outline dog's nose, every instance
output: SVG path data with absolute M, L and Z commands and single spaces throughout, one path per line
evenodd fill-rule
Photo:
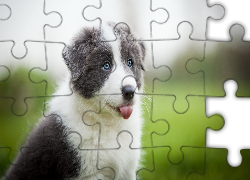
M 135 90 L 132 86 L 124 86 L 122 89 L 122 93 L 124 98 L 127 100 L 131 100 L 133 98 Z

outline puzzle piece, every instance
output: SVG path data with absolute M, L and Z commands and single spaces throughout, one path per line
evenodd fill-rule
M 101 102 L 100 104 L 98 100 L 97 102 L 99 104 L 93 103 L 93 104 L 90 108 L 85 110 L 83 108 L 85 107 L 81 107 L 77 110 L 83 109 L 80 111 L 83 112 L 82 117 L 74 117 L 78 119 L 71 119 L 80 125 L 76 126 L 68 125 L 70 131 L 75 132 L 82 137 L 83 134 L 81 133 L 87 131 L 92 132 L 92 134 L 86 135 L 84 137 L 85 141 L 80 140 L 78 135 L 76 138 L 75 136 L 69 137 L 73 142 L 80 142 L 75 144 L 79 144 L 78 148 L 82 150 L 95 150 L 99 149 L 100 144 L 101 130 L 101 125 L 99 122 L 93 121 L 94 117 L 96 117 L 99 115 L 100 111 L 99 109 L 99 111 L 95 108 L 101 108 Z M 90 118 L 89 124 L 88 124 L 84 121 L 86 118 Z M 88 144 L 88 148 L 87 149 L 83 146 L 87 143 Z M 94 109 L 96 110 L 91 110 Z
M 206 129 L 210 128 L 214 130 L 218 130 L 223 127 L 224 122 L 222 117 L 217 115 L 218 116 L 213 116 L 207 117 L 205 113 L 205 97 L 193 96 L 188 96 L 187 99 L 189 103 L 188 111 L 182 114 L 177 113 L 173 108 L 173 103 L 175 98 L 171 96 L 155 96 L 156 101 L 154 104 L 155 108 L 153 116 L 158 119 L 165 118 L 169 125 L 169 129 L 168 133 L 162 136 L 157 136 L 157 140 L 153 134 L 153 146 L 167 146 L 171 147 L 169 157 L 169 161 L 175 164 L 183 160 L 183 154 L 180 150 L 182 146 L 205 147 L 206 145 Z
M 153 146 L 153 136 L 155 141 L 157 138 L 159 136 L 165 135 L 169 130 L 169 126 L 168 122 L 164 119 L 159 119 L 155 120 L 153 119 L 153 115 L 155 110 L 154 106 L 155 102 L 157 104 L 156 100 L 154 100 L 154 96 L 150 97 L 143 96 L 142 99 L 143 105 L 145 110 L 144 111 L 144 123 L 143 132 L 144 132 L 141 139 L 142 139 L 142 144 L 141 146 L 142 148 L 151 147 Z M 132 143 L 131 147 L 134 148 L 141 148 L 136 146 Z M 158 117 L 160 116 L 154 115 L 154 117 Z
M 250 149 L 250 144 L 248 143 L 250 120 L 248 110 L 250 106 L 250 99 L 246 98 L 238 98 L 234 96 L 237 90 L 237 84 L 233 80 L 225 82 L 224 87 L 227 95 L 226 98 L 207 98 L 207 114 L 219 113 L 223 115 L 225 119 L 225 125 L 221 131 L 217 132 L 212 132 L 208 129 L 207 136 L 208 136 L 207 141 L 207 147 L 229 148 L 228 161 L 231 166 L 239 166 L 241 162 L 240 150 L 244 148 L 245 149 Z M 236 131 L 238 133 L 231 133 Z
M 160 24 L 165 23 L 168 17 L 167 11 L 162 8 L 152 9 L 152 0 L 127 1 L 105 0 L 100 0 L 100 7 L 92 6 L 86 7 L 83 13 L 84 18 L 89 21 L 94 21 L 98 19 L 100 21 L 100 25 L 111 21 L 112 22 L 120 23 L 121 22 L 126 23 L 130 27 L 132 32 L 138 32 L 134 34 L 140 34 L 141 39 L 151 39 L 151 27 L 153 22 Z M 115 40 L 115 35 L 110 39 L 106 40 Z M 136 22 L 141 22 L 139 27 Z M 140 7 L 139 9 L 135 7 Z
M 208 18 L 211 18 L 217 20 L 221 19 L 223 17 L 225 9 L 220 5 L 214 5 L 212 6 L 208 5 L 207 0 L 190 0 L 186 1 L 180 0 L 175 0 L 174 2 L 170 0 L 153 0 L 154 7 L 158 7 L 165 8 L 169 14 L 169 18 L 166 23 L 164 23 L 161 27 L 157 26 L 153 26 L 153 39 L 161 39 L 165 38 L 169 39 L 178 38 L 178 35 L 176 30 L 180 23 L 186 21 L 190 22 L 194 28 L 194 30 L 191 36 L 192 39 L 199 39 L 206 40 L 207 24 Z
M 82 121 L 85 117 L 89 120 L 93 120 L 93 117 L 97 116 L 100 112 L 100 106 L 101 104 L 97 100 L 98 104 L 92 104 L 90 108 L 87 110 L 81 108 L 88 108 L 86 107 L 81 107 L 77 106 L 79 111 L 83 112 L 83 113 L 82 117 L 78 117 L 74 115 L 74 116 L 69 120 L 74 122 L 74 124 L 72 123 L 67 125 L 67 130 L 69 133 L 68 138 L 70 142 L 74 142 L 74 144 L 78 144 L 78 145 L 74 147 L 77 148 L 78 154 L 79 152 L 80 157 L 85 157 L 84 161 L 82 161 L 81 163 L 81 167 L 79 171 L 79 175 L 80 174 L 78 178 L 90 178 L 104 179 L 103 174 L 107 175 L 109 177 L 113 177 L 110 179 L 114 179 L 115 175 L 115 173 L 113 169 L 109 167 L 107 167 L 99 169 L 97 164 L 98 162 L 98 155 L 100 147 L 99 148 L 100 142 L 101 124 L 97 122 L 91 121 L 88 123 L 94 123 L 91 125 L 87 125 Z M 53 101 L 57 100 L 55 99 L 60 99 L 60 101 L 64 101 L 67 96 L 63 96 L 65 97 L 54 97 Z M 96 162 L 96 166 L 89 166 L 91 165 L 85 163 L 85 161 L 88 162 L 92 161 Z M 92 172 L 94 173 L 90 176 L 84 172 Z M 83 132 L 88 132 L 92 132 L 92 134 L 81 133 Z M 68 120 L 63 120 L 64 124 L 68 122 Z M 47 131 L 47 130 L 43 131 L 46 135 Z M 48 128 L 48 132 L 52 131 Z M 88 148 L 86 148 L 86 144 L 88 144 Z M 62 116 L 64 116 L 65 115 L 61 112 Z M 72 96 L 74 95 L 73 93 Z
M 128 165 L 129 163 L 129 168 L 131 168 L 135 169 L 135 167 L 138 167 L 139 157 L 140 157 L 141 149 L 134 148 L 130 147 L 133 142 L 133 135 L 129 132 L 125 130 L 117 134 L 117 143 L 120 145 L 116 148 L 112 148 L 104 149 L 99 150 L 98 163 L 98 169 L 103 169 L 107 167 L 113 168 L 114 172 L 118 172 L 120 173 L 116 175 L 114 179 L 116 180 L 121 179 L 136 179 L 136 173 L 131 174 L 131 171 L 127 171 Z M 118 157 L 119 156 L 124 158 L 118 158 L 122 161 L 117 162 L 116 160 L 109 159 L 109 161 L 107 161 L 107 157 L 114 157 L 114 155 Z M 108 173 L 106 178 L 111 179 L 113 178 Z M 134 158 L 132 162 L 130 158 L 125 156 L 133 156 Z
M 11 107 L 13 101 L 6 101 L 3 99 L 0 100 L 0 120 L 1 118 L 0 125 L 1 128 L 0 133 L 0 147 L 8 147 L 9 150 L 4 151 L 0 150 L 0 159 L 4 158 L 4 161 L 0 160 L 0 178 L 8 168 L 10 164 L 14 164 L 13 162 L 24 140 L 28 135 L 30 131 L 35 125 L 38 121 L 41 116 L 42 118 L 43 102 L 43 98 L 28 98 L 26 101 L 28 108 L 27 113 L 22 116 L 17 116 L 12 112 Z M 19 84 L 13 84 L 12 88 L 17 90 L 21 93 L 22 91 Z M 26 90 L 30 90 L 29 86 L 26 86 L 24 82 L 22 85 L 26 87 Z M 9 90 L 8 88 L 3 90 Z M 9 163 L 3 163 L 7 161 Z M 0 91 L 2 90 L 0 87 Z
M 248 8 L 249 2 L 246 0 L 233 1 L 223 0 L 212 0 L 208 1 L 213 4 L 214 3 L 216 3 L 223 4 L 224 8 L 225 8 L 226 12 L 223 18 L 219 21 L 208 21 L 208 25 L 209 29 L 207 31 L 207 39 L 225 41 L 230 40 L 231 37 L 229 36 L 228 31 L 229 30 L 231 25 L 237 23 L 242 24 L 245 28 L 246 30 L 244 39 L 249 39 L 250 35 L 249 31 L 250 25 L 248 20 L 249 19 L 245 18 L 250 16 L 250 11 L 249 13 Z
M 0 0 L 0 4 L 5 4 L 9 6 L 12 12 L 11 16 L 8 20 L 4 21 L 0 21 L 0 26 L 1 32 L 0 37 L 0 41 L 10 41 L 14 43 L 12 49 L 12 55 L 17 58 L 23 58 L 27 53 L 27 48 L 25 42 L 28 41 L 44 41 L 44 28 L 47 23 L 55 27 L 60 23 L 59 15 L 57 13 L 47 14 L 44 11 L 44 6 L 45 0 L 39 0 L 35 1 L 31 0 L 25 0 L 25 4 L 23 1 L 9 0 Z M 18 34 L 17 32 L 18 29 Z
M 122 122 L 117 122 L 117 118 L 109 118 L 111 117 L 106 115 L 111 112 L 117 113 L 109 107 L 109 106 L 107 102 L 111 101 L 106 97 L 111 97 L 112 95 L 111 95 L 107 96 L 99 96 L 101 105 L 100 104 L 101 110 L 97 113 L 93 113 L 85 112 L 82 118 L 82 122 L 86 125 L 88 126 L 92 126 L 96 124 L 100 124 L 100 138 L 99 145 L 100 149 L 114 148 L 118 148 L 119 147 L 117 141 L 117 136 L 120 132 L 125 130 L 129 132 L 135 136 L 140 137 L 142 133 L 137 129 L 141 129 L 142 124 L 140 108 L 138 103 L 133 105 L 133 112 L 130 117 L 129 119 L 120 119 L 118 120 L 120 121 L 122 120 Z M 140 139 L 138 138 L 133 140 L 133 146 L 135 147 L 141 147 Z M 135 121 L 139 121 L 134 125 L 136 126 L 133 126 L 129 125 Z M 83 132 L 78 130 L 77 130 L 79 132 Z M 117 95 L 113 95 L 114 96 L 114 97 Z
M 148 52 L 145 58 L 145 71 L 143 72 L 144 76 L 145 87 L 144 90 L 143 94 L 155 94 L 155 86 L 156 82 L 159 83 L 165 82 L 169 80 L 171 78 L 172 74 L 171 69 L 163 63 L 162 58 L 155 58 L 154 46 L 154 42 L 150 42 L 144 41 L 145 47 L 151 52 Z M 137 93 L 140 94 L 142 93 Z M 150 47 L 150 51 L 149 49 Z
M 153 42 L 154 48 L 154 56 L 155 62 L 166 65 L 171 69 L 171 77 L 166 82 L 162 82 L 156 81 L 154 85 L 154 94 L 165 94 L 172 95 L 176 96 L 176 100 L 174 104 L 174 109 L 181 113 L 187 111 L 188 107 L 188 103 L 186 99 L 187 95 L 204 95 L 204 78 L 202 74 L 198 74 L 194 75 L 189 73 L 186 69 L 186 64 L 189 59 L 193 58 L 202 59 L 204 56 L 204 49 L 205 41 L 198 41 L 190 39 L 189 36 L 191 35 L 192 29 L 191 25 L 186 22 L 180 25 L 178 29 L 179 35 L 180 33 L 180 38 L 175 40 L 165 41 L 157 41 Z M 176 50 L 178 47 L 178 56 L 172 56 L 172 52 Z M 187 46 L 191 46 L 193 50 L 187 50 Z M 178 63 L 173 63 L 173 60 L 178 61 Z M 155 64 L 156 67 L 159 64 Z
M 204 166 L 205 164 L 205 151 L 203 148 L 189 147 L 183 147 L 180 149 L 184 152 L 184 156 L 183 161 L 177 164 L 172 164 L 169 160 L 168 162 L 168 157 L 170 152 L 170 148 L 168 147 L 161 147 L 157 148 L 151 148 L 143 149 L 145 152 L 144 158 L 145 156 L 147 160 L 146 168 L 138 170 L 137 173 L 137 179 L 186 179 L 187 175 L 191 172 L 203 172 L 205 168 Z
M 25 164 L 22 164 L 23 160 L 21 154 L 21 158 L 13 164 L 16 166 L 21 166 L 17 168 L 23 168 L 30 172 L 30 178 L 33 179 L 38 175 L 36 174 L 41 174 L 44 179 L 48 176 L 51 176 L 51 169 L 49 169 L 50 165 L 54 162 L 52 157 L 59 157 L 63 154 L 64 158 L 61 160 L 65 159 L 65 152 L 66 156 L 70 156 L 70 152 L 68 152 L 66 148 L 60 147 L 65 145 L 60 138 L 58 134 L 53 133 L 53 132 L 57 132 L 56 128 L 60 128 L 61 122 L 55 124 L 55 121 L 61 120 L 65 123 L 69 122 L 69 120 L 64 120 L 53 112 L 59 111 L 54 106 L 46 117 L 48 119 L 41 120 L 42 125 L 40 125 L 38 130 L 43 132 L 38 133 L 37 137 L 32 137 L 35 139 L 40 139 L 31 146 L 28 144 L 23 147 L 21 151 L 22 154 L 27 154 L 27 153 L 31 156 L 37 153 L 43 153 L 43 162 L 39 165 L 40 169 L 34 169 L 25 167 Z M 63 118 L 68 118 L 75 123 L 73 127 L 68 124 L 64 135 L 68 135 L 67 139 L 69 139 L 77 145 L 73 147 L 80 152 L 85 152 L 81 157 L 89 157 L 93 160 L 98 148 L 100 136 L 99 135 L 99 124 L 92 126 L 88 126 L 84 125 L 82 121 L 81 115 L 78 120 L 79 126 L 77 124 L 76 116 L 70 117 L 64 116 L 65 115 L 61 112 Z M 49 104 L 53 106 L 53 101 L 59 100 L 64 102 L 69 96 L 58 96 L 53 98 L 51 104 Z M 84 141 L 82 141 L 82 135 L 78 132 L 84 132 L 87 130 L 93 133 L 91 137 L 84 136 Z M 68 169 L 65 164 L 65 173 L 61 174 L 64 178 L 68 178 L 69 174 L 72 170 Z M 78 171 L 86 171 L 85 166 L 88 165 L 83 162 L 85 165 Z M 85 113 L 97 113 L 93 111 L 89 110 L 85 110 Z M 14 178 L 14 174 L 7 174 L 10 179 Z M 57 152 L 59 148 L 61 149 L 65 149 L 65 151 L 59 151 L 59 156 Z M 89 144 L 88 149 L 84 148 L 86 144 Z M 55 116 L 61 119 L 55 120 L 53 117 Z M 34 159 L 35 163 L 39 163 L 38 159 Z M 62 108 L 63 112 L 65 112 L 67 108 Z M 76 105 L 79 109 L 83 107 Z M 51 160 L 49 158 L 50 154 L 52 155 Z M 95 166 L 89 168 L 94 168 L 98 171 Z M 44 141 L 41 146 L 40 141 Z M 99 108 L 99 102 L 96 107 Z M 28 162 L 33 159 L 27 159 Z M 96 136 L 94 136 L 94 132 L 96 132 Z M 51 152 L 48 155 L 47 151 Z M 9 139 L 4 137 L 5 140 Z M 74 110 L 78 110 L 75 107 Z M 55 134 L 58 137 L 54 137 Z M 97 160 L 97 154 L 95 159 Z M 80 173 L 83 175 L 86 173 Z M 109 174 L 111 175 L 110 169 Z M 62 177 L 57 175 L 55 176 Z M 92 137 L 96 137 L 95 139 Z M 37 131 L 37 129 L 34 130 Z
M 199 74 L 203 73 L 205 78 L 205 94 L 208 96 L 225 96 L 225 93 L 223 87 L 224 82 L 228 79 L 233 79 L 237 81 L 239 88 L 236 95 L 239 96 L 250 96 L 250 87 L 248 81 L 250 78 L 249 68 L 250 64 L 249 58 L 250 56 L 248 49 L 250 48 L 250 43 L 242 40 L 244 33 L 244 28 L 240 25 L 235 25 L 231 26 L 230 33 L 231 37 L 232 35 L 232 40 L 223 42 L 215 41 L 206 41 L 205 56 L 203 60 L 192 60 L 188 62 L 187 67 L 188 71 Z
M 60 13 L 62 20 L 62 21 L 59 27 L 46 27 L 45 30 L 45 37 L 46 41 L 61 42 L 68 44 L 70 43 L 72 38 L 72 34 L 74 34 L 84 27 L 98 25 L 98 22 L 95 23 L 86 21 L 83 16 L 83 10 L 86 6 L 91 4 L 95 5 L 99 3 L 99 1 L 98 0 L 92 1 L 94 0 L 83 0 L 85 1 L 79 0 L 70 1 L 66 0 L 47 0 L 45 8 L 46 12 L 51 12 L 49 13 L 55 12 Z
M 99 153 L 98 148 L 99 150 L 100 134 L 100 124 L 95 124 L 93 125 L 81 125 L 81 127 L 77 127 L 80 129 L 75 128 L 75 127 L 67 129 L 68 133 L 67 138 L 68 138 L 76 144 L 80 144 L 76 146 L 74 146 L 74 149 L 77 149 L 78 154 L 79 153 L 80 157 L 85 157 L 84 162 L 81 158 L 81 167 L 79 167 L 79 174 L 78 178 L 87 179 L 95 178 L 99 179 L 103 179 L 107 178 L 102 175 L 104 174 L 111 178 L 109 179 L 113 179 L 115 178 L 115 174 L 114 170 L 110 167 L 106 167 L 101 169 L 98 168 L 98 161 Z M 81 135 L 83 135 L 81 132 L 76 130 L 82 130 L 83 126 L 84 126 L 85 130 L 89 128 L 90 129 L 92 129 L 92 132 L 96 133 L 96 136 L 92 136 L 92 138 L 88 137 L 85 133 L 83 138 Z M 87 114 L 97 114 L 99 113 L 92 110 L 89 110 L 85 112 L 83 116 Z M 46 127 L 47 129 L 48 130 L 44 129 L 44 133 L 47 134 L 53 131 L 54 130 Z M 95 166 L 89 166 L 91 165 L 84 163 L 88 161 L 89 162 L 91 161 L 96 162 Z M 94 173 L 90 176 L 85 174 L 86 170 L 88 172 L 92 172 Z M 86 150 L 85 145 L 87 144 L 89 145 L 87 149 Z M 93 137 L 97 137 L 95 138 L 93 140 Z
M 64 80 L 65 76 L 69 75 L 67 74 L 68 70 L 64 60 L 63 61 L 62 54 L 63 50 L 65 47 L 65 45 L 60 43 L 45 43 L 45 49 L 46 57 L 45 55 L 46 64 L 46 68 L 44 69 L 35 69 L 30 72 L 30 78 L 32 82 L 37 83 L 45 82 L 46 84 L 46 90 L 45 95 L 47 96 L 51 96 L 49 95 L 53 94 L 53 96 L 58 96 L 69 95 L 73 93 L 69 84 L 68 90 L 58 94 L 59 93 L 55 92 L 56 82 L 59 82 Z M 47 78 L 51 76 L 56 77 L 54 78 Z M 56 67 L 61 67 L 59 68 L 54 68 Z
M 241 150 L 241 152 L 243 159 L 242 164 L 238 167 L 232 167 L 228 165 L 227 158 L 227 153 L 228 153 L 227 149 L 206 148 L 204 148 L 206 152 L 205 170 L 204 172 L 199 174 L 195 172 L 191 173 L 187 178 L 189 180 L 193 180 L 212 179 L 216 180 L 227 179 L 248 179 L 248 178 L 250 174 L 248 170 L 249 168 L 250 154 L 250 150 L 248 149 Z
M 76 155 L 77 147 L 73 147 L 73 145 L 69 144 L 65 141 L 65 137 L 69 134 L 66 130 L 62 123 L 62 119 L 57 115 L 52 115 L 46 119 L 41 121 L 40 125 L 33 130 L 34 134 L 29 137 L 27 143 L 21 148 L 21 152 L 11 168 L 12 169 L 11 173 L 6 174 L 9 179 L 14 179 L 13 175 L 18 177 L 18 179 L 28 179 L 25 175 L 29 174 L 30 175 L 29 179 L 38 179 L 36 178 L 46 179 L 49 177 L 57 177 L 58 179 L 71 178 L 77 175 L 79 168 L 79 160 Z M 34 166 L 30 166 L 31 163 Z M 55 168 L 58 171 L 54 171 Z M 22 173 L 24 171 L 27 173 Z M 38 177 L 36 176 L 41 175 Z
M 45 66 L 45 56 L 44 47 L 43 43 L 27 42 L 27 47 L 29 48 L 29 52 L 26 57 L 20 60 L 16 59 L 11 55 L 10 50 L 13 42 L 0 42 L 0 54 L 2 54 L 0 58 L 0 65 L 5 68 L 8 67 L 8 72 L 0 83 L 0 93 L 1 101 L 8 101 L 12 100 L 13 103 L 11 107 L 12 111 L 17 115 L 22 115 L 26 113 L 28 107 L 26 102 L 27 98 L 32 98 L 45 95 L 45 84 L 41 83 L 35 84 L 30 79 L 30 71 L 33 69 L 38 69 Z M 29 91 L 21 88 L 26 86 L 24 84 L 30 87 Z M 5 88 L 10 86 L 14 87 L 7 90 Z M 16 71 L 17 67 L 23 70 Z M 21 81 L 16 81 L 19 79 Z
M 11 9 L 8 5 L 4 4 L 0 4 L 0 21 L 4 21 L 9 19 L 11 16 Z

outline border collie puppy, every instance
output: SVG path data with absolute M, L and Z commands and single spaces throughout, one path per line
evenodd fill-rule
M 124 130 L 128 131 L 133 135 L 133 147 L 140 147 L 141 131 L 143 121 L 140 96 L 134 93 L 143 91 L 143 76 L 142 71 L 144 70 L 145 46 L 142 42 L 137 41 L 127 26 L 120 24 L 115 27 L 113 24 L 108 24 L 100 30 L 99 28 L 83 28 L 76 36 L 70 45 L 66 47 L 63 53 L 63 57 L 69 70 L 68 74 L 62 82 L 60 82 L 56 94 L 67 94 L 70 85 L 74 94 L 68 96 L 54 97 L 49 104 L 50 108 L 49 115 L 41 120 L 31 134 L 14 163 L 7 173 L 4 179 L 17 180 L 37 180 L 42 179 L 46 180 L 65 179 L 75 180 L 90 179 L 114 179 L 131 180 L 136 179 L 136 170 L 139 166 L 140 154 L 139 149 L 134 152 L 128 147 L 124 148 L 114 149 L 119 147 L 116 139 L 119 133 Z M 118 138 L 120 142 L 130 143 L 131 139 L 126 138 L 126 133 L 121 133 Z M 115 33 L 117 41 L 106 41 L 113 38 Z M 102 153 L 98 157 L 98 152 Z

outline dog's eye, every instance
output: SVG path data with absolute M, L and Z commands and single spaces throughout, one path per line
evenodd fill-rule
M 130 57 L 127 62 L 127 65 L 131 68 L 133 65 L 132 59 Z
M 104 71 L 105 70 L 109 70 L 111 67 L 110 68 L 110 63 L 106 62 L 105 63 L 103 66 Z

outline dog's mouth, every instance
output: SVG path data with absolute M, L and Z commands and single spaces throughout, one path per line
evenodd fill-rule
M 133 106 L 131 105 L 127 105 L 125 106 L 119 107 L 121 113 L 124 119 L 128 119 L 131 115 L 133 110 Z
M 119 107 L 114 107 L 109 104 L 108 105 L 108 106 L 117 112 L 122 115 L 123 119 L 128 119 L 131 115 L 133 111 L 133 106 L 129 104 L 130 105 L 127 105 Z

